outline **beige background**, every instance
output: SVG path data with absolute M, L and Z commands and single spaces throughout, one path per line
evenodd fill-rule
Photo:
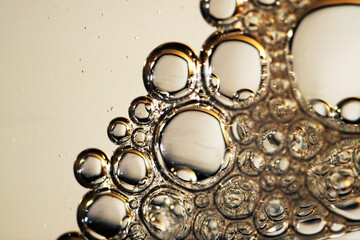
M 94 147 L 102 149 L 110 155 L 116 147 L 107 139 L 106 129 L 109 121 L 118 116 L 127 116 L 128 105 L 136 97 L 146 94 L 142 81 L 142 65 L 149 52 L 159 44 L 170 41 L 178 41 L 190 45 L 197 53 L 206 38 L 214 30 L 201 19 L 198 0 L 127 0 L 88 1 L 82 0 L 0 0 L 0 150 L 2 154 L 0 172 L 1 214 L 0 239 L 53 239 L 70 230 L 77 230 L 76 217 L 77 204 L 87 190 L 81 187 L 74 178 L 72 167 L 77 154 L 85 148 Z

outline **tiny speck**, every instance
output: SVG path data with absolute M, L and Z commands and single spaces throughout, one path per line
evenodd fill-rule
M 157 13 L 160 14 L 163 12 L 160 10 L 158 10 Z
M 104 16 L 104 13 L 101 13 L 102 16 Z
M 14 138 L 12 138 L 12 142 L 16 142 L 16 139 Z
M 84 29 L 86 30 L 87 28 L 85 25 Z
M 129 57 L 130 56 L 126 56 L 127 60 Z
M 99 40 L 101 37 L 102 36 L 98 36 Z
M 82 61 L 82 58 L 79 58 L 79 61 Z
M 82 73 L 85 73 L 84 69 L 83 71 L 82 69 Z
M 57 155 L 61 158 L 63 157 L 63 154 L 59 153 L 61 154 Z
M 46 228 L 48 226 L 45 224 L 43 224 L 43 228 Z
M 135 36 L 135 40 L 138 40 L 140 38 L 137 36 Z
M 49 16 L 48 19 L 51 19 L 53 17 Z

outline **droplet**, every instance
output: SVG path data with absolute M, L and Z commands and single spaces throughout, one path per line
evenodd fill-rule
M 103 189 L 98 192 L 93 191 L 86 194 L 79 206 L 78 211 L 78 216 L 80 229 L 93 239 L 103 239 L 104 237 L 109 238 L 117 236 L 120 238 L 124 236 L 124 231 L 129 223 L 130 214 L 126 204 L 126 200 L 121 196 L 117 194 L 114 190 Z
M 200 180 L 215 175 L 220 168 L 225 155 L 225 145 L 224 138 L 220 124 L 218 120 L 210 114 L 200 111 L 184 111 L 174 116 L 165 126 L 162 132 L 160 150 L 165 162 L 169 169 L 180 167 L 186 167 L 194 172 Z
M 101 185 L 105 181 L 107 177 L 108 168 L 108 164 L 109 160 L 105 153 L 100 150 L 96 149 L 87 149 L 79 154 L 74 164 L 74 170 L 75 176 L 78 182 L 83 186 L 89 188 L 97 187 Z
M 190 211 L 186 206 L 187 205 L 182 195 L 179 194 L 178 191 L 167 189 L 161 189 L 149 195 L 142 206 L 142 210 L 144 221 L 151 233 L 155 235 L 157 238 L 164 239 L 184 239 L 188 234 L 190 230 L 190 219 L 189 215 Z
M 122 189 L 136 192 L 141 191 L 147 187 L 151 182 L 150 172 L 149 165 L 147 162 L 147 158 L 145 154 L 139 151 L 132 149 L 125 150 L 116 152 L 112 158 L 112 169 L 111 174 L 113 178 L 115 185 Z
M 179 178 L 185 181 L 190 182 L 195 182 L 197 181 L 197 177 L 195 173 L 195 172 L 188 168 L 184 167 L 179 167 L 173 171 L 174 175 L 175 175 Z
M 325 225 L 325 221 L 320 218 L 316 217 L 311 217 L 309 218 L 303 219 L 298 221 L 295 226 L 295 230 L 301 234 L 306 235 L 312 235 L 316 234 L 320 232 L 324 229 Z

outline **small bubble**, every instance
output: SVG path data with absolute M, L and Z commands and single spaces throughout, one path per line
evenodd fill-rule
M 79 58 L 79 61 L 82 61 L 82 58 Z
M 98 38 L 99 39 L 102 37 L 99 35 Z
M 84 29 L 86 30 L 87 28 L 85 25 Z
M 140 38 L 137 36 L 135 36 L 135 40 L 138 40 Z
M 45 224 L 43 224 L 43 228 L 46 228 L 48 226 Z
M 160 14 L 163 12 L 161 10 L 157 10 L 157 13 Z
M 63 157 L 63 154 L 59 153 L 61 154 L 57 155 L 61 158 Z
M 102 16 L 104 16 L 104 13 L 101 13 Z
M 126 56 L 127 60 L 129 57 L 130 56 Z
M 49 15 L 48 19 L 52 19 L 51 15 L 50 17 Z
M 85 73 L 85 70 L 80 71 L 83 73 Z

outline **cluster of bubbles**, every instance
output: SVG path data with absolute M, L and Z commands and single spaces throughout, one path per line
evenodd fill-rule
M 189 47 L 180 43 L 169 43 L 161 45 L 151 52 L 146 61 L 143 73 L 144 84 L 148 92 L 147 96 L 136 98 L 130 105 L 128 118 L 119 117 L 110 122 L 107 132 L 109 137 L 118 147 L 111 158 L 99 149 L 87 149 L 79 154 L 74 165 L 74 173 L 77 180 L 82 186 L 91 189 L 80 202 L 77 213 L 77 218 L 81 233 L 72 232 L 62 235 L 58 240 L 81 239 L 257 239 L 273 237 L 277 239 L 292 239 L 307 236 L 322 238 L 354 230 L 360 227 L 360 183 L 357 177 L 360 170 L 360 130 L 359 121 L 346 120 L 340 113 L 339 118 L 318 113 L 312 105 L 305 104 L 300 92 L 292 80 L 291 64 L 288 52 L 288 33 L 305 14 L 313 10 L 331 4 L 307 0 L 256 0 L 252 1 L 232 0 L 202 0 L 200 6 L 205 19 L 218 30 L 207 39 L 199 56 Z M 249 45 L 257 51 L 259 76 L 259 89 L 255 91 L 247 88 L 241 88 L 232 92 L 226 75 L 216 59 L 227 43 Z

